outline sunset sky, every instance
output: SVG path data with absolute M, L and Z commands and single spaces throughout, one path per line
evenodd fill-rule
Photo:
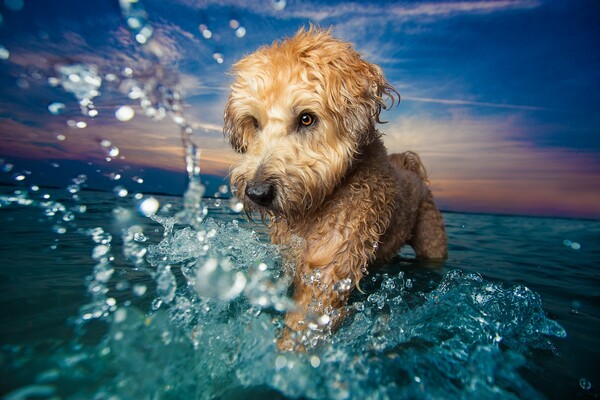
M 402 95 L 401 105 L 381 115 L 388 123 L 380 127 L 390 152 L 412 150 L 420 153 L 429 171 L 431 186 L 440 208 L 445 210 L 594 218 L 600 218 L 600 1 L 545 1 L 529 0 L 404 2 L 388 1 L 310 1 L 258 0 L 252 1 L 148 0 L 131 3 L 133 15 L 147 17 L 139 21 L 152 29 L 152 35 L 139 39 L 140 28 L 129 27 L 118 1 L 40 0 L 0 0 L 0 181 L 30 185 L 67 185 L 72 177 L 85 172 L 89 188 L 109 189 L 119 184 L 135 191 L 183 193 L 186 175 L 179 127 L 168 117 L 161 119 L 147 117 L 131 89 L 133 83 L 183 90 L 185 107 L 183 115 L 194 129 L 193 139 L 202 149 L 201 171 L 206 175 L 225 176 L 233 156 L 222 137 L 223 109 L 231 80 L 227 72 L 233 62 L 260 46 L 293 34 L 300 27 L 311 23 L 333 28 L 333 35 L 353 43 L 366 60 L 380 65 L 388 79 Z M 72 65 L 86 66 L 100 78 L 92 107 L 82 111 L 75 94 L 61 82 L 60 69 Z M 122 105 L 131 107 L 136 115 L 128 121 L 117 120 L 115 113 Z

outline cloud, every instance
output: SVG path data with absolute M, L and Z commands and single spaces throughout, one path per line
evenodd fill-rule
M 446 99 L 432 98 L 408 96 L 402 96 L 402 100 L 414 101 L 418 102 L 431 103 L 443 104 L 448 105 L 462 105 L 482 107 L 501 108 L 521 110 L 536 111 L 546 111 L 551 110 L 544 107 L 525 105 L 510 104 L 500 103 L 482 102 L 465 100 L 455 99 Z
M 522 138 L 528 137 L 530 121 L 520 115 L 498 116 L 479 116 L 463 111 L 455 112 L 445 118 L 429 114 L 420 114 L 398 118 L 381 128 L 387 135 L 383 138 L 391 152 L 414 151 L 420 153 L 429 172 L 435 195 L 443 207 L 455 210 L 466 210 L 488 212 L 522 213 L 573 216 L 600 217 L 600 189 L 589 183 L 600 181 L 600 162 L 596 154 L 583 152 L 559 147 L 540 147 Z

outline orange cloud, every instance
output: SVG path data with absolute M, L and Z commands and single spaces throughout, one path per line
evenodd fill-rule
M 532 143 L 518 138 L 527 137 L 527 121 L 519 117 L 477 117 L 459 112 L 445 119 L 424 115 L 403 117 L 385 126 L 387 133 L 385 140 L 391 152 L 411 150 L 420 153 L 428 169 L 434 193 L 443 208 L 460 211 L 497 212 L 507 213 L 600 218 L 600 187 L 591 183 L 600 181 L 600 166 L 594 155 L 557 147 L 537 147 Z

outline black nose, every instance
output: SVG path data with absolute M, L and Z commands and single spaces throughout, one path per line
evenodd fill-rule
M 246 186 L 245 193 L 251 200 L 261 206 L 266 207 L 270 206 L 275 196 L 275 186 L 268 182 L 253 183 L 255 184 L 250 183 Z

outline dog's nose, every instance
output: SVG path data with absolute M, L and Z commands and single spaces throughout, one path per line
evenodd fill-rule
M 268 207 L 272 202 L 275 196 L 275 186 L 268 182 L 258 182 L 260 183 L 250 184 L 250 183 L 246 186 L 245 193 L 250 199 L 259 205 L 264 207 Z

